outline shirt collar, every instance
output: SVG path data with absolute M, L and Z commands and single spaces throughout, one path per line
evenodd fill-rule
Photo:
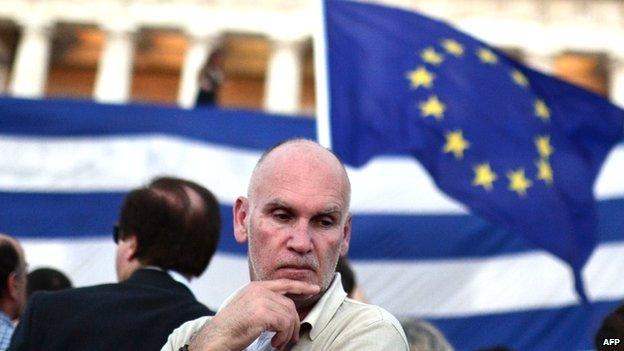
M 332 282 L 321 298 L 310 311 L 301 324 L 308 323 L 311 327 L 309 334 L 310 339 L 313 340 L 323 331 L 335 314 L 347 296 L 347 294 L 344 290 L 342 285 L 341 278 L 339 273 L 335 273 L 334 277 Z
M 12 321 L 10 317 L 7 314 L 0 310 L 0 323 L 5 323 L 11 326 L 12 326 Z

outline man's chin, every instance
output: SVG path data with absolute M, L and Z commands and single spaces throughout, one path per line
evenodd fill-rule
M 293 301 L 298 311 L 311 309 L 321 297 L 321 294 L 309 295 L 289 294 L 284 295 Z
M 314 271 L 302 269 L 289 269 L 283 268 L 276 271 L 270 279 L 286 279 L 299 281 L 319 286 L 320 285 Z M 317 294 L 312 295 L 290 294 L 286 294 L 285 296 L 292 300 L 298 308 L 303 308 L 314 305 L 318 300 L 322 294 Z

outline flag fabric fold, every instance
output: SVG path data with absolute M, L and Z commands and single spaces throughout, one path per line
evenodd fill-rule
M 624 112 L 601 97 L 553 77 L 547 76 L 522 65 L 498 50 L 443 23 L 412 12 L 376 5 L 346 1 L 330 0 L 325 2 L 325 14 L 332 148 L 350 165 L 361 166 L 377 155 L 388 154 L 412 155 L 425 167 L 439 188 L 481 216 L 524 238 L 537 247 L 547 250 L 569 264 L 576 279 L 576 289 L 582 299 L 586 300 L 580 274 L 596 244 L 596 206 L 592 190 L 598 172 L 611 147 L 622 139 Z

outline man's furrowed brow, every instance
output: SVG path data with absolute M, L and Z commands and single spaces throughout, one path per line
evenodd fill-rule
M 325 215 L 340 214 L 342 213 L 342 209 L 338 206 L 331 206 L 326 209 L 319 211 L 319 215 Z
M 265 204 L 263 207 L 266 209 L 286 208 L 287 209 L 291 207 L 285 202 L 280 199 L 273 199 Z
M 296 210 L 286 202 L 280 199 L 273 199 L 265 204 L 262 209 L 270 211 L 276 209 L 283 209 L 291 211 Z M 328 215 L 336 215 L 340 217 L 342 216 L 342 208 L 337 205 L 332 205 L 323 210 L 318 211 L 317 216 Z

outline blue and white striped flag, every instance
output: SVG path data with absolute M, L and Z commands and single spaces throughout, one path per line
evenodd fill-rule
M 78 286 L 114 281 L 114 245 L 110 234 L 125 193 L 157 175 L 168 174 L 192 179 L 211 189 L 221 201 L 225 226 L 218 252 L 206 273 L 191 285 L 200 300 L 215 309 L 235 289 L 249 280 L 244 246 L 237 245 L 232 237 L 231 206 L 237 196 L 245 193 L 251 170 L 264 149 L 288 137 L 315 137 L 313 120 L 284 118 L 253 112 L 210 109 L 189 111 L 172 108 L 141 106 L 108 106 L 85 102 L 0 99 L 0 231 L 17 236 L 24 244 L 30 267 L 53 266 L 67 272 Z M 352 208 L 354 224 L 350 256 L 358 278 L 369 299 L 400 316 L 411 316 L 430 320 L 443 331 L 458 350 L 498 345 L 535 350 L 591 348 L 592 333 L 604 315 L 624 297 L 624 283 L 619 273 L 624 269 L 624 184 L 624 144 L 619 144 L 610 154 L 594 189 L 598 197 L 599 243 L 583 273 L 591 304 L 584 307 L 577 304 L 569 267 L 519 238 L 467 212 L 461 205 L 439 192 L 425 170 L 412 158 L 378 157 L 363 168 L 348 170 L 353 184 Z

